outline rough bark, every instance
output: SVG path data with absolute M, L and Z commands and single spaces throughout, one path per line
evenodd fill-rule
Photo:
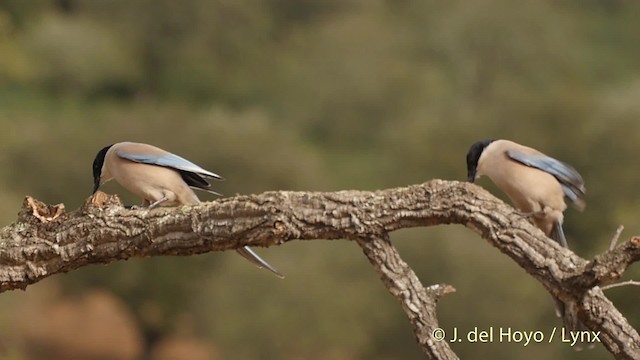
M 78 210 L 66 214 L 63 205 L 48 206 L 28 196 L 16 222 L 0 230 L 0 292 L 23 288 L 53 274 L 70 271 L 91 263 L 105 263 L 133 257 L 165 255 L 187 255 L 238 248 L 245 245 L 271 246 L 294 240 L 339 239 L 356 240 L 378 272 L 390 293 L 399 300 L 413 327 L 418 342 L 428 357 L 434 359 L 456 359 L 455 355 L 446 342 L 433 341 L 432 331 L 438 327 L 435 305 L 439 297 L 454 290 L 447 285 L 422 286 L 415 274 L 401 258 L 388 240 L 388 233 L 401 228 L 455 223 L 465 225 L 512 259 L 566 304 L 577 307 L 580 319 L 592 330 L 599 331 L 602 343 L 618 359 L 640 359 L 640 337 L 623 316 L 604 295 L 599 286 L 618 280 L 628 267 L 640 258 L 640 238 L 635 238 L 588 261 L 554 243 L 514 209 L 476 185 L 451 181 L 433 180 L 424 184 L 372 192 L 344 191 L 327 193 L 278 191 L 254 195 L 242 195 L 193 206 L 137 210 L 125 209 L 117 198 L 100 193 L 90 199 Z
M 399 300 L 414 329 L 415 336 L 420 345 L 430 359 L 459 359 L 445 341 L 435 341 L 432 335 L 439 327 L 436 316 L 436 303 L 443 295 L 456 291 L 453 287 L 444 284 L 434 285 L 424 288 L 414 271 L 401 258 L 398 252 L 387 237 L 358 238 L 358 244 L 362 247 L 363 251 L 380 275 L 381 279 L 391 294 Z

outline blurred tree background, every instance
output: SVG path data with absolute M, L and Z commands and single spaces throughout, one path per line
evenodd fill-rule
M 91 163 L 99 148 L 123 140 L 151 143 L 193 160 L 228 179 L 215 188 L 227 196 L 273 190 L 377 189 L 420 183 L 435 178 L 465 180 L 465 155 L 471 143 L 481 138 L 508 138 L 529 145 L 574 165 L 587 180 L 589 206 L 584 213 L 567 210 L 565 230 L 572 248 L 586 258 L 605 250 L 618 223 L 627 226 L 623 238 L 640 233 L 637 159 L 640 125 L 640 2 L 616 0 L 549 1 L 465 0 L 182 0 L 1 0 L 0 9 L 0 217 L 5 225 L 13 222 L 25 194 L 75 210 L 91 192 Z M 283 282 L 229 252 L 182 258 L 137 259 L 60 274 L 20 292 L 0 295 L 0 357 L 8 359 L 422 359 L 405 316 L 354 243 L 313 241 L 257 250 L 288 277 Z M 439 318 L 444 329 L 499 326 L 549 333 L 558 323 L 549 294 L 510 260 L 468 230 L 459 226 L 403 230 L 391 237 L 425 284 L 448 282 L 459 290 L 440 301 Z M 452 344 L 462 358 L 526 359 L 608 359 L 602 347 L 578 354 L 558 341 L 550 344 Z M 627 286 L 607 293 L 635 327 L 640 327 L 639 290 Z M 120 195 L 129 204 L 139 201 L 113 183 L 103 189 Z M 504 198 L 486 178 L 479 183 Z M 640 277 L 637 267 L 627 277 Z

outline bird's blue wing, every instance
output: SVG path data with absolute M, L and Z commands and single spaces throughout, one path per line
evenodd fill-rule
M 515 150 L 507 150 L 507 156 L 511 159 L 527 166 L 536 168 L 546 172 L 552 175 L 560 182 L 565 196 L 580 208 L 584 208 L 584 199 L 586 191 L 583 178 L 574 168 L 567 164 L 545 155 L 531 155 Z
M 194 173 L 199 175 L 216 179 L 221 179 L 223 178 L 216 174 L 204 169 L 197 165 L 181 157 L 171 153 L 161 154 L 132 154 L 122 150 L 119 150 L 115 152 L 121 158 L 136 162 L 153 165 L 174 168 L 174 169 Z

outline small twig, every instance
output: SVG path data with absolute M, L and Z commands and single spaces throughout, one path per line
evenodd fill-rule
M 620 225 L 617 229 L 611 241 L 609 248 L 609 250 L 613 250 L 617 244 L 618 241 L 623 230 L 624 230 L 624 226 L 622 225 Z
M 602 290 L 608 290 L 612 288 L 620 287 L 629 285 L 640 286 L 640 281 L 630 280 L 628 281 L 627 281 L 611 284 L 604 286 L 601 287 Z

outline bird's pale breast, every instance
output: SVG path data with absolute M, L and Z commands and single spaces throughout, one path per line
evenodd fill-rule
M 197 197 L 184 181 L 178 172 L 169 168 L 158 166 L 138 163 L 120 158 L 114 153 L 108 155 L 113 156 L 107 163 L 109 170 L 115 180 L 123 187 L 141 198 L 150 202 L 154 202 L 166 196 L 174 200 L 161 204 L 165 206 L 196 204 L 199 202 Z

